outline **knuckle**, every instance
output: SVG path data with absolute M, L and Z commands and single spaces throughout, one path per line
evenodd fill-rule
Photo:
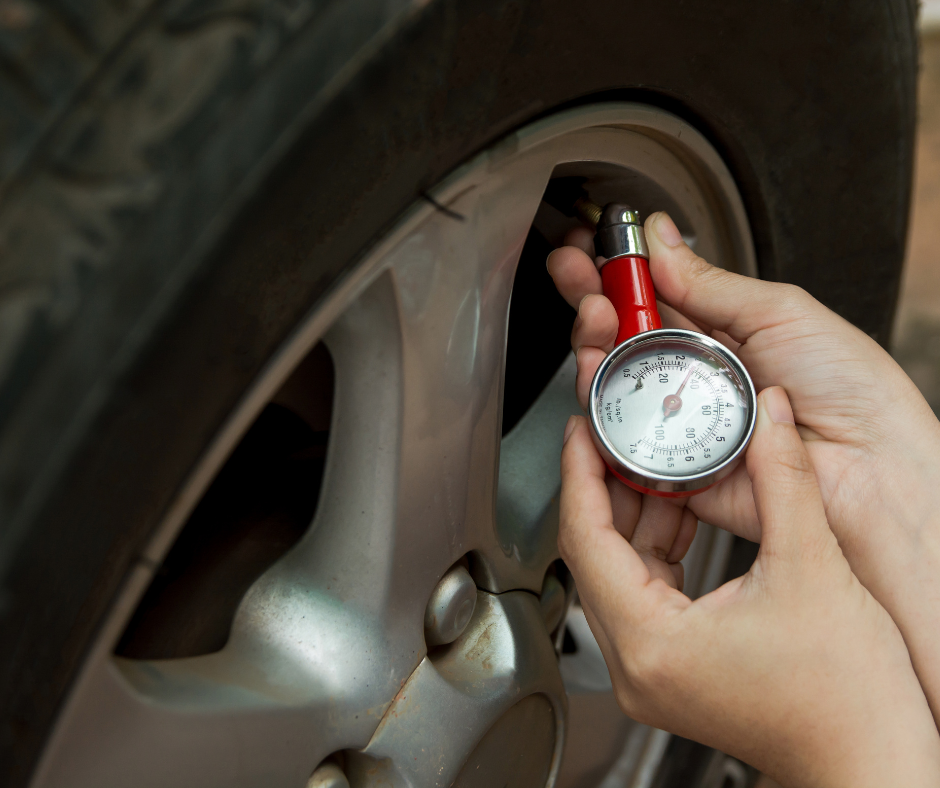
M 649 636 L 634 639 L 629 648 L 621 650 L 621 658 L 624 674 L 629 683 L 642 694 L 655 693 L 668 683 L 667 666 L 669 662 L 658 641 Z
M 776 463 L 796 479 L 802 481 L 811 477 L 815 478 L 814 469 L 807 453 L 802 445 L 796 446 L 789 445 L 777 448 Z
M 755 456 L 756 465 L 748 459 L 748 468 L 752 475 L 757 474 L 765 475 L 782 494 L 790 498 L 804 491 L 808 491 L 816 485 L 815 470 L 809 457 L 802 445 L 795 445 L 789 441 L 773 441 L 763 447 L 760 460 Z
M 716 275 L 720 277 L 723 272 L 709 263 L 702 257 L 689 250 L 688 254 L 687 265 L 688 270 L 692 277 L 699 278 L 714 278 Z
M 687 265 L 689 287 L 695 289 L 706 289 L 710 291 L 726 290 L 735 286 L 739 279 L 739 275 L 733 273 L 713 265 L 690 250 Z
M 777 291 L 776 297 L 782 309 L 789 313 L 797 316 L 802 315 L 810 310 L 813 300 L 809 293 L 801 287 L 793 284 L 785 283 L 777 283 L 776 287 Z
M 644 709 L 635 694 L 625 682 L 621 681 L 614 682 L 614 694 L 616 702 L 623 713 L 632 719 L 642 723 L 646 721 L 645 716 Z

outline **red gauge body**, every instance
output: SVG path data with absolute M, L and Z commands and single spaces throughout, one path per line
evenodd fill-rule
M 604 294 L 614 306 L 619 322 L 616 346 L 640 333 L 662 328 L 662 323 L 657 307 L 655 291 L 650 273 L 644 233 L 639 223 L 639 216 L 624 206 L 612 205 L 603 213 L 602 224 L 613 217 L 613 225 L 599 226 L 595 242 L 602 257 L 598 262 L 601 274 Z M 693 492 L 671 492 L 648 489 L 626 478 L 606 463 L 613 474 L 624 483 L 644 494 L 673 498 L 686 497 L 704 490 L 700 489 Z
M 604 295 L 610 300 L 618 316 L 619 326 L 615 344 L 618 345 L 637 334 L 661 328 L 662 323 L 657 306 L 655 292 L 647 259 L 640 256 L 622 256 L 608 260 L 601 269 L 602 282 Z M 692 492 L 667 492 L 652 490 L 641 486 L 625 478 L 607 463 L 610 471 L 623 483 L 641 493 L 659 497 L 674 498 L 688 497 L 703 490 Z
M 616 341 L 617 345 L 639 333 L 661 328 L 662 324 L 657 308 L 655 293 L 649 269 L 648 260 L 640 256 L 624 256 L 609 260 L 601 269 L 604 296 L 610 300 L 616 310 L 619 321 L 619 327 Z
M 602 209 L 593 205 L 591 213 L 597 217 L 595 238 L 596 264 L 602 276 L 603 290 L 614 306 L 619 322 L 616 345 L 598 367 L 591 384 L 588 409 L 595 445 L 611 472 L 625 484 L 641 493 L 668 498 L 681 498 L 700 493 L 727 477 L 742 459 L 756 424 L 756 392 L 745 367 L 730 350 L 711 338 L 694 331 L 662 328 L 648 261 L 648 252 L 639 215 L 624 204 L 611 203 Z

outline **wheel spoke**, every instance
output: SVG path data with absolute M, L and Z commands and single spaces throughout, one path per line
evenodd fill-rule
M 622 713 L 616 701 L 606 663 L 580 607 L 575 605 L 569 614 L 567 627 L 576 647 L 576 653 L 562 655 L 560 662 L 561 671 L 569 701 L 569 731 L 558 788 L 599 784 L 624 747 L 624 743 L 637 725 Z
M 560 485 L 559 458 L 563 441 L 564 426 L 569 416 L 581 412 L 575 394 L 576 361 L 574 355 L 570 353 L 536 402 L 502 442 L 499 471 L 499 492 L 497 506 L 497 532 L 502 553 L 495 555 L 504 574 L 526 582 L 525 587 L 536 588 L 540 586 L 546 564 L 557 557 L 558 505 Z M 499 589 L 500 577 L 495 573 L 486 579 L 490 586 Z
M 393 253 L 389 260 L 400 303 L 405 390 L 399 516 L 401 560 L 428 573 L 424 584 L 416 583 L 413 574 L 408 578 L 423 600 L 447 563 L 427 560 L 428 555 L 447 555 L 450 563 L 472 552 L 471 571 L 480 586 L 494 592 L 523 588 L 539 592 L 546 568 L 555 556 L 555 532 L 551 527 L 526 534 L 525 556 L 520 561 L 519 540 L 504 539 L 495 522 L 499 462 L 502 382 L 510 297 L 516 264 L 551 169 L 545 162 L 526 165 L 522 160 L 512 173 L 496 173 L 448 204 L 449 213 L 438 212 Z
M 335 362 L 336 387 L 330 450 L 316 518 L 298 545 L 254 584 L 239 607 L 229 641 L 221 653 L 164 663 L 104 659 L 94 682 L 99 696 L 109 698 L 106 723 L 90 709 L 83 723 L 112 738 L 92 759 L 74 745 L 58 762 L 72 785 L 179 785 L 180 759 L 193 760 L 193 785 L 297 785 L 331 751 L 365 746 L 393 698 L 424 657 L 423 611 L 439 578 L 471 550 L 495 586 L 540 589 L 546 565 L 554 558 L 554 532 L 548 532 L 549 548 L 538 547 L 522 573 L 499 545 L 494 520 L 500 435 L 501 381 L 510 294 L 516 263 L 550 169 L 541 178 L 501 191 L 499 220 L 493 218 L 492 186 L 468 191 L 449 207 L 463 218 L 437 211 L 387 254 L 383 271 L 335 323 L 324 338 Z
M 494 722 L 508 713 L 506 729 L 527 721 L 543 729 L 534 741 L 528 741 L 533 770 L 543 770 L 541 786 L 551 766 L 560 760 L 565 697 L 555 655 L 542 622 L 537 598 L 526 592 L 510 592 L 496 596 L 480 591 L 474 618 L 464 635 L 450 647 L 425 658 L 398 695 L 368 746 L 351 763 L 350 776 L 368 775 L 379 785 L 451 787 L 460 772 L 494 764 L 468 763 L 479 746 Z M 500 730 L 503 741 L 497 745 L 507 762 L 517 744 L 508 730 Z M 503 785 L 505 781 L 493 779 L 489 784 Z M 525 712 L 523 702 L 535 707 Z M 523 713 L 515 715 L 510 711 L 515 707 Z

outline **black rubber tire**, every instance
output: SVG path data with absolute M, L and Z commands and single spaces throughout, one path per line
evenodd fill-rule
M 906 232 L 915 114 L 916 39 L 914 0 L 753 4 L 748 0 L 573 4 L 556 0 L 431 0 L 428 5 L 350 0 L 186 0 L 116 3 L 52 0 L 43 6 L 11 0 L 0 7 L 0 517 L 0 784 L 24 786 L 96 627 L 183 480 L 255 376 L 306 312 L 404 210 L 452 169 L 508 131 L 565 105 L 616 99 L 651 102 L 684 116 L 712 140 L 739 183 L 752 224 L 762 276 L 797 283 L 884 343 L 891 325 Z

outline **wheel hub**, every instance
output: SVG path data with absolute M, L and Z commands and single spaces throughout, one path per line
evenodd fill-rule
M 451 644 L 432 650 L 409 678 L 384 715 L 371 741 L 361 752 L 348 754 L 347 771 L 352 785 L 432 786 L 442 788 L 453 785 L 476 786 L 506 785 L 521 788 L 544 786 L 552 773 L 557 771 L 563 740 L 566 700 L 556 655 L 544 623 L 538 597 L 523 590 L 496 595 L 479 590 L 473 617 L 463 634 Z
M 507 788 L 541 788 L 548 782 L 556 738 L 555 720 L 552 706 L 544 696 L 532 695 L 516 704 L 494 724 L 471 754 L 454 783 L 454 788 L 491 788 L 498 785 Z

